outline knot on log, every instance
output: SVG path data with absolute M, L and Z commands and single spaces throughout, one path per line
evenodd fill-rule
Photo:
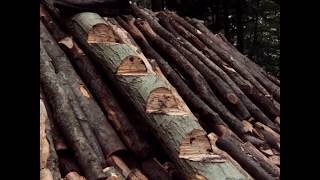
M 110 28 L 107 24 L 103 23 L 99 23 L 92 26 L 88 33 L 88 37 L 87 41 L 89 44 L 94 43 L 122 43 L 121 39 L 118 36 L 113 30 L 111 26 Z
M 204 130 L 195 129 L 188 133 L 181 142 L 181 143 L 179 151 L 179 158 L 187 159 L 188 160 L 195 161 L 208 162 L 221 163 L 225 162 L 225 157 L 224 157 L 219 153 L 214 151 L 211 146 L 210 142 Z
M 118 68 L 116 74 L 119 75 L 143 75 L 147 74 L 147 68 L 144 62 L 141 58 L 137 56 L 130 55 L 125 58 L 124 59 Z
M 231 94 L 227 94 L 227 98 L 229 102 L 233 104 L 237 104 L 239 102 L 239 98 L 233 93 L 229 93 Z
M 170 89 L 164 87 L 160 87 L 155 89 L 150 93 L 150 94 L 147 100 L 146 111 L 149 113 L 161 113 L 171 115 L 184 115 L 189 113 L 183 108 L 183 104 L 177 99 Z

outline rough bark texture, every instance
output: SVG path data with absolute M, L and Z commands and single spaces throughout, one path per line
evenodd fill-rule
M 148 156 L 149 146 L 132 125 L 128 118 L 115 98 L 113 94 L 108 86 L 103 80 L 101 76 L 96 69 L 88 56 L 86 56 L 78 45 L 72 38 L 72 37 L 63 32 L 61 28 L 55 23 L 49 14 L 45 11 L 43 11 L 44 16 L 42 18 L 45 24 L 55 39 L 62 47 L 65 50 L 76 67 L 82 78 L 89 87 L 93 94 L 97 100 L 108 119 L 115 129 L 120 136 L 123 141 L 137 156 L 144 157 Z
M 154 59 L 157 63 L 164 74 L 168 79 L 175 87 L 179 93 L 185 100 L 188 105 L 197 113 L 201 116 L 200 122 L 204 122 L 210 126 L 208 127 L 215 128 L 209 125 L 214 124 L 211 119 L 220 119 L 217 113 L 216 113 L 201 99 L 188 87 L 183 80 L 174 70 L 151 46 L 147 41 L 144 36 L 140 31 L 134 24 L 134 19 L 129 20 L 126 22 L 120 18 L 116 18 L 123 28 L 125 28 L 137 42 L 141 48 L 146 57 L 150 59 L 150 60 Z
M 69 103 L 65 93 L 51 63 L 51 59 L 45 50 L 41 41 L 40 44 L 40 81 L 43 88 L 45 94 L 49 102 L 52 107 L 52 111 L 58 124 L 60 129 L 65 137 L 67 142 L 75 153 L 81 167 L 84 171 L 86 175 L 89 179 L 97 179 L 106 178 L 102 171 L 102 168 L 96 155 L 90 145 L 89 145 L 85 136 L 81 130 L 81 127 L 75 116 L 72 111 L 72 108 Z
M 195 35 L 200 39 L 210 48 L 216 53 L 225 61 L 229 64 L 235 69 L 243 76 L 258 88 L 264 95 L 268 95 L 270 94 L 266 89 L 266 87 L 263 87 L 260 83 L 248 70 L 241 62 L 237 61 L 238 57 L 234 57 L 233 55 L 229 54 L 229 52 L 219 46 L 218 43 L 214 42 L 200 31 L 196 28 L 191 25 L 186 21 L 182 18 L 173 13 L 171 13 L 172 17 L 178 22 Z M 270 92 L 273 93 L 277 93 L 274 91 Z
M 257 155 L 255 154 L 249 153 L 249 152 L 243 144 L 243 143 L 232 136 L 232 135 L 227 134 L 218 138 L 217 143 L 218 147 L 219 147 L 223 150 L 224 150 L 234 158 L 240 165 L 256 179 L 270 179 L 268 180 L 274 179 L 278 177 L 277 175 L 273 175 L 269 172 L 267 171 L 271 169 L 264 169 L 266 166 L 261 165 L 266 162 L 260 162 L 261 158 L 257 159 L 254 155 Z
M 61 179 L 61 175 L 58 166 L 58 157 L 55 150 L 53 141 L 52 136 L 49 117 L 48 115 L 47 108 L 44 103 L 42 98 L 40 98 L 40 175 L 42 174 L 43 179 L 50 178 L 54 180 L 59 180 Z
M 40 37 L 43 42 L 44 48 L 48 50 L 48 54 L 52 59 L 53 64 L 57 73 L 59 73 L 61 78 L 69 85 L 72 91 L 76 97 L 76 99 L 87 118 L 90 127 L 92 128 L 106 158 L 113 153 L 119 151 L 126 149 L 122 142 L 117 135 L 107 120 L 104 114 L 98 105 L 94 100 L 91 94 L 87 89 L 85 85 L 75 71 L 68 58 L 66 55 L 59 47 L 42 23 L 41 24 L 41 30 Z
M 117 85 L 122 94 L 129 99 L 132 104 L 144 118 L 145 122 L 150 126 L 155 134 L 159 139 L 159 141 L 163 147 L 180 168 L 183 169 L 185 177 L 191 177 L 197 175 L 205 176 L 209 179 L 224 179 L 228 178 L 241 179 L 250 178 L 245 174 L 240 173 L 233 165 L 228 162 L 216 164 L 208 162 L 209 163 L 180 159 L 178 156 L 179 147 L 182 139 L 195 128 L 203 131 L 193 114 L 186 107 L 183 101 L 166 79 L 162 76 L 160 76 L 150 68 L 148 68 L 149 62 L 140 54 L 134 51 L 129 45 L 125 44 L 108 42 L 89 44 L 87 41 L 88 32 L 98 24 L 104 24 L 107 29 L 111 27 L 100 17 L 96 14 L 92 13 L 81 13 L 72 18 L 72 22 L 74 30 L 74 34 L 81 43 L 90 53 L 98 63 L 102 66 L 109 78 L 113 80 Z M 147 71 L 144 75 L 120 75 L 116 74 L 118 67 L 127 56 L 139 56 L 145 64 Z M 153 101 L 159 108 L 157 112 L 146 112 L 148 97 L 160 88 L 168 90 L 172 94 L 167 98 L 176 100 L 176 104 L 168 107 L 168 100 L 163 99 L 162 95 Z M 184 111 L 184 116 L 180 112 L 178 115 L 170 114 L 163 110 L 168 108 L 178 112 Z M 180 109 L 181 106 L 185 108 Z
M 259 82 L 260 83 L 268 90 L 270 94 L 272 94 L 277 101 L 280 101 L 280 91 L 279 87 L 270 80 L 264 75 L 268 74 L 260 67 L 252 61 L 238 51 L 234 48 L 222 45 L 226 44 L 218 38 L 208 31 L 202 26 L 201 27 L 201 23 L 195 22 L 193 24 L 194 26 L 202 29 L 200 33 L 197 34 L 199 34 L 199 38 L 204 35 L 200 35 L 203 33 L 213 41 L 216 45 L 221 47 L 224 50 L 232 53 L 233 56 L 239 61 L 237 65 L 233 60 L 233 63 L 229 63 L 233 65 L 234 65 L 235 69 L 239 66 L 243 67 L 241 68 L 246 68 L 246 70 L 252 74 Z M 246 72 L 238 70 L 240 74 L 241 72 L 247 79 L 249 74 L 245 75 L 247 73 Z M 180 22 L 188 26 L 186 23 L 182 21 L 183 19 L 175 15 L 174 15 L 177 19 L 180 18 Z M 223 58 L 223 55 L 218 52 L 217 53 Z M 215 49 L 219 49 L 212 46 L 213 51 Z M 252 82 L 255 86 L 259 85 L 253 82 Z M 262 88 L 256 87 L 260 89 L 258 90 L 263 90 Z M 253 80 L 250 77 L 249 81 Z M 189 26 L 191 30 L 191 28 L 193 26 Z M 262 91 L 266 96 L 268 94 L 266 94 Z M 206 43 L 209 47 L 211 47 L 210 46 Z M 248 68 L 245 67 L 247 66 Z

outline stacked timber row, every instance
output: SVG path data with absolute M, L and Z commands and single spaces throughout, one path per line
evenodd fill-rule
M 40 70 L 41 94 L 40 98 L 41 110 L 41 173 L 44 177 L 53 179 L 68 178 L 75 176 L 79 179 L 193 179 L 280 179 L 280 82 L 238 51 L 221 35 L 213 34 L 197 19 L 183 18 L 172 12 L 166 11 L 157 13 L 132 5 L 132 15 L 113 17 L 102 17 L 96 13 L 84 12 L 69 18 L 63 18 L 58 10 L 54 8 L 49 0 L 44 0 L 40 8 Z

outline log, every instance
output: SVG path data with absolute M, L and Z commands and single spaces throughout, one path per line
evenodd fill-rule
M 218 98 L 213 95 L 213 93 L 210 93 L 212 97 L 205 97 L 210 101 L 207 101 L 207 103 L 215 107 L 214 111 L 215 110 L 232 129 L 234 131 L 240 136 L 242 136 L 245 132 L 241 123 L 241 121 L 231 114 L 225 107 L 218 99 Z M 165 41 L 160 37 L 156 34 L 154 32 L 151 28 L 146 21 L 141 21 L 141 20 L 137 22 L 137 25 L 142 32 L 154 43 L 156 44 L 158 48 L 163 48 L 161 49 L 165 51 L 169 49 L 172 51 L 172 57 L 176 56 L 180 57 L 181 62 L 180 60 L 179 63 L 178 61 L 179 65 L 185 64 L 184 65 L 188 62 L 185 58 L 181 58 L 182 56 L 180 53 L 180 56 L 178 51 L 174 52 L 173 53 L 174 48 L 171 44 Z M 191 72 L 190 69 L 183 69 L 187 72 Z M 174 60 L 178 60 L 177 58 Z M 196 68 L 195 71 L 197 71 Z
M 219 46 L 218 43 L 214 42 L 200 31 L 198 29 L 191 25 L 186 21 L 182 18 L 173 13 L 169 13 L 173 18 L 175 20 L 196 36 L 219 56 L 225 61 L 229 64 L 238 72 L 243 76 L 255 86 L 265 95 L 269 95 L 270 93 L 277 94 L 277 92 L 273 91 L 269 93 L 266 89 L 266 87 L 263 87 L 257 79 L 248 71 L 246 67 L 237 60 L 237 57 L 233 57 L 235 56 L 229 54 L 229 52 Z
M 182 169 L 186 178 L 191 177 L 195 175 L 207 177 L 207 179 L 243 178 L 247 178 L 247 176 L 237 171 L 229 162 L 219 163 L 192 161 L 185 159 L 179 158 L 179 149 L 182 139 L 193 130 L 197 129 L 205 133 L 194 116 L 187 107 L 175 90 L 163 76 L 160 76 L 152 69 L 150 64 L 145 57 L 132 49 L 130 45 L 113 41 L 115 39 L 121 39 L 121 37 L 115 38 L 116 35 L 109 24 L 99 16 L 93 13 L 82 13 L 73 17 L 71 22 L 74 34 L 78 41 L 85 47 L 96 62 L 102 66 L 106 74 L 117 86 L 120 92 L 130 101 L 133 106 L 141 115 L 145 121 L 152 129 L 156 137 L 159 138 L 159 142 L 180 169 Z M 122 65 L 123 61 L 127 62 L 127 57 L 134 57 L 131 62 L 135 64 L 139 63 L 144 65 L 145 69 L 143 73 L 140 70 L 138 74 L 133 68 L 125 74 L 121 74 L 117 73 L 118 67 Z M 88 43 L 87 38 L 89 34 L 99 38 L 100 41 L 96 43 Z M 108 38 L 103 34 L 98 33 L 101 30 L 107 33 Z
M 113 166 L 118 168 L 125 179 L 130 180 L 148 180 L 148 178 L 143 174 L 142 173 L 139 169 L 135 168 L 133 169 L 129 168 L 126 164 L 120 157 L 116 155 L 113 155 L 108 158 L 109 165 L 110 163 Z
M 101 165 L 99 162 L 98 158 L 91 147 L 88 143 L 86 138 L 82 131 L 80 125 L 72 111 L 72 108 L 68 102 L 68 98 L 65 93 L 60 81 L 56 74 L 51 63 L 50 65 L 51 59 L 45 50 L 41 41 L 40 42 L 40 79 L 41 85 L 47 98 L 52 108 L 52 112 L 55 117 L 56 121 L 66 140 L 71 149 L 75 152 L 77 159 L 81 167 L 86 175 L 89 179 L 101 179 L 107 177 L 103 174 Z
M 104 114 L 98 105 L 93 98 L 91 94 L 84 83 L 77 74 L 65 53 L 60 49 L 58 45 L 53 38 L 49 33 L 44 25 L 41 23 L 40 39 L 43 41 L 44 48 L 48 50 L 48 54 L 52 58 L 55 69 L 57 73 L 61 74 L 60 76 L 70 87 L 72 91 L 76 97 L 76 100 L 86 116 L 90 126 L 93 130 L 98 141 L 102 149 L 105 158 L 107 158 L 112 154 L 118 151 L 126 150 L 126 148 L 112 127 L 107 120 Z
M 276 164 L 259 151 L 250 143 L 244 143 L 244 146 L 246 150 L 256 158 L 260 162 L 261 166 L 262 167 L 268 171 L 268 172 L 277 177 L 280 177 L 280 168 L 276 166 Z
M 263 168 L 259 161 L 255 159 L 253 155 L 248 152 L 240 141 L 230 135 L 226 134 L 227 135 L 221 136 L 218 138 L 217 143 L 218 147 L 225 151 L 233 157 L 246 171 L 251 174 L 253 178 L 258 179 L 272 180 L 276 178 L 277 176 L 270 175 L 269 172 Z
M 66 34 L 51 17 L 44 9 L 42 19 L 54 38 L 65 51 L 72 61 L 77 69 L 83 80 L 88 86 L 105 114 L 106 114 L 108 119 L 115 129 L 127 147 L 138 156 L 143 158 L 148 156 L 148 152 L 150 151 L 150 147 L 136 130 L 124 112 L 122 108 L 115 98 L 113 94 L 108 86 L 103 80 L 101 76 L 89 58 L 82 50 L 77 43 L 73 40 L 71 36 Z
M 151 180 L 172 180 L 173 176 L 172 178 L 169 173 L 163 166 L 156 158 L 150 158 L 142 162 L 142 169 Z
M 246 56 L 245 56 L 240 53 L 243 57 L 244 61 L 241 61 L 244 63 L 249 66 L 251 66 L 268 78 L 268 79 L 278 86 L 280 86 L 280 80 L 276 77 L 267 72 L 261 67 L 251 60 Z M 227 45 L 232 48 L 235 52 L 235 53 L 239 53 L 237 49 L 225 38 L 223 34 L 218 34 L 218 37 Z M 204 29 L 205 27 L 203 24 L 199 24 L 199 30 L 202 25 Z M 195 25 L 198 27 L 198 24 Z M 203 29 L 200 30 L 203 32 L 205 32 L 201 30 Z
M 45 179 L 60 180 L 61 176 L 58 165 L 58 157 L 56 151 L 54 147 L 51 130 L 49 117 L 47 112 L 47 108 L 44 103 L 42 98 L 40 98 L 40 175 L 43 177 L 40 179 Z
M 218 67 L 215 67 L 216 65 L 207 61 L 206 61 L 209 66 L 218 72 L 230 85 L 245 104 L 253 117 L 257 120 L 271 127 L 278 132 L 280 132 L 280 129 L 274 125 L 270 119 L 249 99 L 242 94 L 241 89 L 243 91 L 259 104 L 266 109 L 269 114 L 272 114 L 272 117 L 278 116 L 280 112 L 279 111 L 270 100 L 256 90 L 257 89 L 247 81 L 243 79 L 233 68 L 231 68 L 224 63 L 223 64 L 222 60 L 213 52 L 209 50 L 205 52 L 207 52 L 211 59 L 213 59 L 220 67 L 224 69 L 227 74 L 232 78 L 233 82 L 226 77 L 229 77 L 224 75 Z M 171 21 L 174 26 L 180 33 L 185 35 L 192 38 L 188 40 L 191 40 L 195 46 L 198 38 L 194 36 L 180 25 Z M 197 47 L 200 49 L 207 49 L 204 47 Z M 238 85 L 232 85 L 235 81 Z M 203 60 L 205 58 L 200 58 Z M 240 86 L 241 90 L 239 90 Z
M 145 56 L 150 59 L 154 59 L 157 63 L 164 74 L 168 79 L 170 83 L 174 85 L 178 92 L 192 109 L 194 111 L 200 114 L 201 118 L 200 117 L 200 122 L 205 122 L 203 123 L 208 125 L 212 124 L 212 119 L 220 119 L 219 115 L 213 111 L 210 107 L 191 90 L 183 80 L 165 60 L 154 50 L 137 27 L 136 27 L 134 23 L 134 19 L 129 20 L 126 22 L 120 18 L 115 18 L 123 28 L 128 31 L 131 35 L 137 42 L 141 48 Z
M 226 61 L 232 65 L 238 72 L 253 84 L 265 95 L 272 94 L 277 101 L 281 100 L 280 99 L 280 88 L 267 78 L 260 72 L 256 69 L 263 69 L 255 64 L 250 60 L 239 52 L 231 48 L 225 49 L 226 48 L 221 48 L 224 43 L 215 36 L 213 35 L 208 35 L 208 33 L 204 33 L 195 28 L 182 18 L 172 13 L 171 13 L 174 18 L 180 23 L 185 26 L 188 30 L 192 31 L 209 47 L 213 50 L 221 57 Z M 233 52 L 231 56 L 225 52 Z M 264 90 L 268 89 L 269 93 Z M 195 24 L 200 24 L 199 22 Z M 247 66 L 248 68 L 244 67 Z M 260 86 L 263 85 L 264 87 Z
M 180 50 L 187 58 L 191 60 L 192 64 L 200 71 L 210 84 L 213 87 L 215 87 L 215 89 L 220 96 L 224 98 L 224 101 L 227 106 L 229 105 L 238 118 L 243 119 L 250 119 L 250 114 L 240 98 L 237 103 L 232 103 L 228 102 L 228 98 L 232 95 L 237 96 L 239 99 L 238 93 L 234 92 L 232 87 L 221 78 L 219 74 L 216 74 L 216 72 L 211 70 L 202 60 L 210 60 L 205 56 L 198 50 L 188 41 L 181 36 L 179 34 L 172 26 L 168 16 L 164 12 L 160 12 L 157 16 L 161 25 L 165 27 L 169 31 L 167 32 L 156 23 L 151 23 L 158 26 L 152 26 L 155 30 L 155 32 L 160 32 L 167 41 L 174 45 L 177 49 L 181 46 L 185 48 Z M 180 46 L 176 46 L 178 43 Z M 227 112 L 227 109 L 223 110 Z M 157 29 L 160 28 L 160 30 Z M 224 107 L 224 105 L 221 106 Z M 225 114 L 227 113 L 222 113 Z
M 272 101 L 272 100 L 261 93 L 253 86 L 249 82 L 245 80 L 236 72 L 231 68 L 226 66 L 221 66 L 224 67 L 225 71 L 231 71 L 228 76 L 232 76 L 232 79 L 239 85 L 241 90 L 245 93 L 251 98 L 252 98 L 255 103 L 259 103 L 259 105 L 263 108 L 270 114 L 274 117 L 275 116 L 279 116 L 280 113 L 278 108 L 276 108 Z M 202 44 L 199 45 L 199 41 L 202 42 L 199 39 L 188 31 L 178 23 L 173 20 L 170 21 L 170 22 L 177 32 L 182 36 L 195 44 L 196 47 L 201 48 L 206 46 Z M 234 87 L 230 84 L 234 84 L 229 79 L 227 75 L 216 65 L 200 52 L 201 53 L 197 52 L 198 56 L 202 56 L 201 60 L 202 60 L 213 70 L 230 85 L 234 90 L 237 94 L 239 98 L 241 97 L 240 92 L 236 91 L 237 87 Z M 244 104 L 250 104 L 247 100 L 241 99 L 241 100 L 247 102 Z
M 176 41 L 174 36 L 149 17 L 140 9 L 135 9 L 134 11 L 136 16 L 141 17 L 147 20 L 149 22 L 140 21 L 137 25 L 143 33 L 153 44 L 165 54 L 171 55 L 171 60 L 175 60 L 177 64 L 181 67 L 186 64 L 190 63 L 191 68 L 192 66 L 199 68 L 193 71 L 201 70 L 202 74 L 200 74 L 208 78 L 211 77 L 209 82 L 213 85 L 218 86 L 221 94 L 224 92 L 226 98 L 232 99 L 235 110 L 239 112 L 244 112 L 242 107 L 238 98 L 233 92 L 231 88 L 223 81 L 211 71 L 192 54 L 185 49 Z M 207 99 L 207 103 L 217 112 L 224 120 L 228 122 L 227 124 L 231 126 L 234 131 L 239 131 L 236 133 L 240 134 L 241 129 L 240 121 L 229 112 L 212 92 L 210 99 Z M 190 67 L 188 67 L 183 69 L 185 73 L 190 73 Z M 159 34 L 171 43 L 169 43 L 164 40 L 158 35 L 155 33 Z M 249 114 L 243 117 L 245 119 L 251 115 Z M 180 51 L 171 52 L 176 49 Z M 183 58 L 183 54 L 187 58 Z M 180 60 L 176 59 L 180 57 Z M 211 78 L 216 77 L 217 79 Z M 246 113 L 240 113 L 243 114 L 248 114 Z

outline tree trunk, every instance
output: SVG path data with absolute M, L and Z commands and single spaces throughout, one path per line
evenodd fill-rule
M 75 153 L 78 161 L 87 177 L 90 179 L 99 179 L 106 178 L 105 174 L 102 172 L 102 168 L 96 155 L 90 145 L 89 145 L 85 136 L 81 130 L 81 127 L 75 116 L 72 111 L 72 108 L 68 102 L 68 98 L 65 93 L 63 88 L 53 68 L 52 64 L 50 64 L 51 59 L 46 52 L 40 40 L 40 81 L 46 96 L 49 102 L 52 107 L 52 111 L 54 115 L 58 125 L 64 136 L 67 142 Z
M 55 39 L 67 53 L 85 82 L 89 87 L 95 97 L 99 103 L 102 109 L 107 116 L 108 119 L 118 133 L 121 138 L 130 150 L 135 153 L 138 157 L 147 157 L 150 150 L 150 148 L 146 141 L 141 137 L 133 126 L 117 101 L 114 96 L 107 84 L 103 80 L 101 76 L 92 63 L 88 56 L 86 56 L 75 41 L 68 35 L 61 30 L 59 26 L 55 23 L 47 12 L 43 18 L 45 24 Z
M 162 4 L 162 0 L 151 0 L 152 11 L 156 12 L 157 11 L 161 11 L 163 9 Z
M 106 158 L 113 153 L 119 151 L 126 149 L 112 127 L 108 122 L 105 116 L 100 108 L 93 98 L 89 91 L 87 89 L 85 85 L 75 71 L 64 52 L 60 49 L 52 37 L 41 22 L 41 30 L 40 37 L 43 42 L 44 48 L 48 50 L 48 54 L 52 57 L 53 62 L 56 72 L 58 73 L 65 83 L 67 83 L 76 97 L 76 101 L 86 116 L 89 124 L 96 136 L 104 154 L 105 158 Z
M 182 141 L 190 133 L 196 130 L 205 133 L 195 118 L 176 91 L 162 75 L 152 69 L 150 64 L 142 54 L 135 51 L 128 44 L 122 43 L 121 37 L 115 34 L 110 25 L 95 13 L 81 13 L 72 18 L 72 23 L 75 36 L 90 53 L 95 60 L 101 65 L 110 79 L 114 81 L 122 94 L 129 99 L 132 104 L 144 118 L 145 121 L 152 129 L 159 141 L 170 156 L 183 171 L 186 178 L 197 175 L 206 177 L 210 179 L 241 178 L 249 178 L 244 174 L 242 174 L 233 166 L 229 162 L 219 163 L 192 161 L 185 159 L 179 157 L 179 149 Z M 133 67 L 124 71 L 117 71 L 122 68 L 131 62 Z M 108 32 L 108 37 L 102 35 L 104 34 L 99 34 L 99 29 Z M 94 37 L 97 41 L 92 41 L 88 44 L 87 36 Z
M 237 2 L 236 13 L 237 35 L 237 49 L 242 53 L 243 53 L 244 47 L 244 35 L 243 28 L 244 30 L 243 23 L 243 2 L 242 0 L 238 0 Z

